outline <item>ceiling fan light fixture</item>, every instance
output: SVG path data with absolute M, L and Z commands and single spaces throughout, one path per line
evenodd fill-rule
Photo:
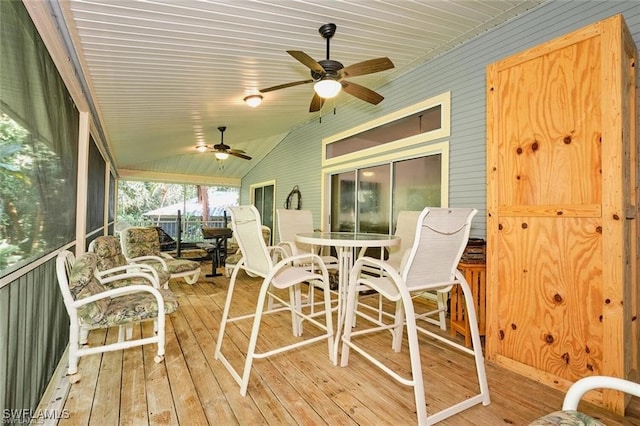
M 196 145 L 196 148 L 199 152 L 203 153 L 207 151 L 208 149 L 209 148 L 205 145 Z
M 214 154 L 216 158 L 216 159 L 220 160 L 224 160 L 228 158 L 229 156 L 230 155 L 226 152 L 218 151 L 219 152 L 215 152 Z
M 263 96 L 258 94 L 253 94 L 255 95 L 249 95 L 244 98 L 244 102 L 249 106 L 253 108 L 255 108 L 259 106 L 262 102 L 263 98 Z
M 333 79 L 324 79 L 319 81 L 314 84 L 314 91 L 322 98 L 327 99 L 332 98 L 338 95 L 342 87 L 340 83 Z

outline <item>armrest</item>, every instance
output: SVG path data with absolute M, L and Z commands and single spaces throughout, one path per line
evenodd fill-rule
M 303 254 L 286 257 L 274 265 L 265 279 L 273 283 L 274 286 L 279 288 L 277 281 L 273 279 L 278 273 L 282 269 L 301 262 L 304 263 L 314 263 L 318 268 L 318 272 L 309 271 L 305 268 L 296 268 L 299 270 L 303 270 L 309 275 L 309 279 L 312 279 L 321 273 L 324 281 L 329 282 L 328 273 L 326 266 L 319 255 L 309 253 L 307 254 Z
M 286 253 L 286 256 L 290 256 L 297 255 L 298 253 L 297 247 L 295 243 L 290 241 L 281 241 L 277 246 L 282 248 Z
M 132 264 L 120 266 L 101 271 L 95 270 L 94 273 L 96 277 L 103 283 L 109 283 L 118 280 L 139 277 L 139 275 L 133 275 L 137 272 L 141 272 L 153 276 L 149 278 L 145 276 L 145 279 L 149 279 L 150 284 L 157 288 L 160 288 L 159 281 L 158 271 L 149 264 L 137 263 L 132 263 Z
M 617 390 L 636 396 L 640 396 L 640 384 L 624 379 L 606 376 L 588 376 L 577 381 L 571 386 L 565 396 L 562 408 L 563 411 L 570 410 L 576 411 L 579 403 L 585 393 L 591 390 L 601 388 Z
M 168 272 L 168 268 L 166 262 L 164 258 L 159 256 L 148 255 L 146 256 L 142 256 L 134 258 L 127 258 L 127 261 L 131 263 L 138 263 L 142 261 L 149 260 L 155 261 L 161 263 L 164 271 Z
M 287 251 L 287 248 L 279 244 L 275 246 L 267 246 L 267 250 L 271 255 L 272 260 L 274 263 L 278 262 L 278 258 L 283 259 L 290 257 L 291 255 L 292 254 Z

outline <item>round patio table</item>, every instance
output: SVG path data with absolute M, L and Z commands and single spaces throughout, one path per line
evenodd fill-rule
M 310 233 L 300 233 L 296 234 L 296 241 L 302 243 L 314 246 L 324 246 L 335 247 L 339 261 L 338 316 L 337 327 L 334 342 L 334 359 L 337 363 L 338 350 L 342 326 L 344 322 L 344 303 L 348 287 L 349 274 L 354 263 L 354 252 L 358 249 L 373 247 L 386 247 L 400 245 L 400 237 L 393 235 L 358 232 L 312 232 Z

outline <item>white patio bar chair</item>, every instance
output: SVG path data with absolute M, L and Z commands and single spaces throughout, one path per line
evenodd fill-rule
M 313 249 L 312 245 L 301 243 L 296 241 L 296 235 L 299 233 L 310 233 L 314 231 L 312 211 L 306 210 L 276 209 L 276 216 L 279 240 L 278 246 L 282 247 L 287 256 L 291 256 L 314 253 L 319 254 L 321 259 L 328 271 L 334 271 L 337 273 L 339 266 L 338 260 L 335 256 L 323 255 Z M 310 281 L 308 290 L 307 303 L 312 309 L 315 304 L 314 297 L 315 286 Z M 299 262 L 295 265 L 306 267 L 313 271 L 315 266 L 310 263 L 303 263 Z
M 472 218 L 478 210 L 467 208 L 425 208 L 418 217 L 414 243 L 398 270 L 385 261 L 368 257 L 358 258 L 350 274 L 342 347 L 341 366 L 347 366 L 351 348 L 402 384 L 413 387 L 417 413 L 418 424 L 423 425 L 433 424 L 479 403 L 488 405 L 490 400 L 480 339 L 471 290 L 463 275 L 456 269 L 468 240 Z M 425 395 L 418 337 L 418 331 L 475 357 L 479 389 L 479 393 L 436 413 L 427 416 Z M 472 339 L 472 350 L 426 329 L 417 327 L 412 294 L 445 288 L 453 285 L 460 285 L 464 292 Z M 352 331 L 357 288 L 362 284 L 375 290 L 387 299 L 397 304 L 394 324 L 374 323 L 372 327 Z M 396 353 L 401 350 L 404 325 L 407 329 L 411 374 L 410 378 L 405 377 L 375 357 L 360 344 L 359 336 L 386 330 L 392 330 L 392 348 Z M 377 276 L 360 273 L 365 266 L 382 269 L 383 273 Z
M 397 222 L 396 229 L 394 234 L 401 238 L 401 242 L 400 246 L 394 246 L 389 248 L 389 256 L 387 262 L 393 266 L 398 270 L 400 270 L 402 259 L 411 248 L 414 242 L 417 222 L 421 211 L 411 211 L 405 210 L 399 212 Z M 416 313 L 416 318 L 438 326 L 443 330 L 447 330 L 446 312 L 447 314 L 447 301 L 452 285 L 434 290 L 429 290 L 419 293 L 413 295 L 413 297 L 422 297 L 436 302 L 438 308 L 426 312 Z M 432 317 L 437 314 L 437 319 Z
M 388 247 L 388 257 L 386 262 L 398 270 L 400 270 L 403 258 L 407 255 L 414 243 L 417 223 L 419 217 L 422 211 L 406 210 L 401 210 L 398 214 L 394 235 L 400 237 L 400 245 Z M 436 302 L 436 309 L 430 309 L 421 313 L 416 312 L 416 318 L 438 326 L 443 330 L 447 330 L 447 301 L 452 285 L 434 290 L 427 290 L 418 293 L 412 294 L 413 298 L 420 297 Z M 393 315 L 383 309 L 384 298 L 378 297 L 377 307 L 366 305 L 360 305 L 359 316 L 367 316 L 369 311 L 375 311 L 378 322 L 382 322 L 384 317 L 393 317 Z M 380 273 L 381 271 L 365 267 L 372 274 Z M 359 290 L 368 290 L 362 285 Z M 437 314 L 437 318 L 433 317 Z M 368 308 L 367 310 L 361 308 Z
M 312 211 L 307 210 L 276 209 L 279 240 L 279 245 L 283 247 L 289 256 L 307 253 L 313 253 L 311 245 L 296 242 L 296 234 L 301 233 L 309 233 L 314 232 Z M 320 256 L 327 269 L 338 269 L 339 262 L 336 256 Z
M 254 359 L 264 358 L 327 339 L 329 358 L 333 364 L 337 363 L 332 354 L 334 331 L 332 321 L 329 282 L 327 270 L 319 256 L 314 254 L 304 254 L 286 257 L 275 264 L 263 239 L 259 213 L 253 205 L 229 207 L 233 232 L 242 253 L 242 257 L 235 266 L 231 276 L 215 351 L 215 358 L 220 360 L 240 386 L 241 395 L 246 395 L 251 370 Z M 261 352 L 255 351 L 261 329 L 262 315 L 290 311 L 294 341 L 288 344 Z M 222 349 L 228 323 L 252 319 L 253 321 L 243 372 L 236 370 L 223 353 Z M 238 274 L 241 269 L 256 276 L 263 278 L 256 304 L 255 312 L 230 317 Z M 302 282 L 314 281 L 316 285 L 323 289 L 324 303 L 324 310 L 313 313 L 304 312 L 296 295 Z M 301 317 L 319 329 L 321 334 L 302 339 L 298 324 Z M 265 308 L 266 296 L 274 298 L 278 303 L 277 307 Z M 319 266 L 313 272 L 304 267 L 294 265 L 301 263 L 306 264 L 312 262 Z M 285 300 L 276 290 L 289 290 L 289 300 Z M 266 339 L 260 341 L 269 347 Z M 324 323 L 319 321 L 324 316 Z

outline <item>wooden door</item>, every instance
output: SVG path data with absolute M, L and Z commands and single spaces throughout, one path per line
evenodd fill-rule
M 637 111 L 635 107 L 635 45 L 623 42 L 630 38 L 621 16 L 616 16 L 508 58 L 489 66 L 487 99 L 488 127 L 488 219 L 487 358 L 563 390 L 580 377 L 599 374 L 628 378 L 637 368 L 637 332 L 634 320 L 637 308 L 636 189 Z M 617 395 L 604 402 L 619 412 L 625 406 Z

